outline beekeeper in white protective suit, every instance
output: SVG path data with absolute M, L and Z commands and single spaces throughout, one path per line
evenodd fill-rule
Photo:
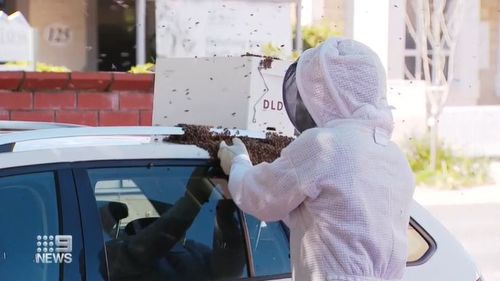
M 330 39 L 318 47 L 305 51 L 296 63 L 289 68 L 284 81 L 284 100 L 290 119 L 297 129 L 303 133 L 281 152 L 281 156 L 273 162 L 252 166 L 245 147 L 239 139 L 234 139 L 232 146 L 221 143 L 218 155 L 224 171 L 229 175 L 229 190 L 235 203 L 243 210 L 265 221 L 286 220 L 290 228 L 291 236 L 290 241 L 294 280 L 301 281 L 309 280 L 352 281 L 399 280 L 403 277 L 407 255 L 407 228 L 409 221 L 409 208 L 414 189 L 413 176 L 405 157 L 397 146 L 390 139 L 393 123 L 391 110 L 386 101 L 386 79 L 384 69 L 377 55 L 366 46 L 356 41 L 344 39 Z

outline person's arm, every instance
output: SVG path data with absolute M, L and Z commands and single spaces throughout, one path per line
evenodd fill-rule
M 285 219 L 289 213 L 300 205 L 307 197 L 302 188 L 295 170 L 291 162 L 285 157 L 281 157 L 270 163 L 265 162 L 255 166 L 252 165 L 248 158 L 238 156 L 233 159 L 229 180 L 229 190 L 235 203 L 244 211 L 264 221 L 275 221 Z
M 149 225 L 140 232 L 130 238 L 128 246 L 128 252 L 135 258 L 142 261 L 147 264 L 153 263 L 168 253 L 173 246 L 183 237 L 198 215 L 203 205 L 208 201 L 213 189 L 202 182 L 203 176 L 208 168 L 204 167 L 200 167 L 195 169 L 186 185 L 186 192 L 170 209 Z
M 318 182 L 319 178 L 317 173 L 322 155 L 318 155 L 319 149 L 308 149 L 322 144 L 317 142 L 317 131 L 312 129 L 306 131 L 281 151 L 281 156 L 272 163 L 264 162 L 255 166 L 251 164 L 245 145 L 238 139 L 234 139 L 232 147 L 221 143 L 218 155 L 221 161 L 221 166 L 229 177 L 228 188 L 235 203 L 244 211 L 264 221 L 274 221 L 286 219 L 288 214 L 295 209 L 306 199 L 315 199 L 321 191 Z

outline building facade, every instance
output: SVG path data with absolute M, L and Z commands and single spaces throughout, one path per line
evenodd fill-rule
M 339 27 L 339 31 L 343 36 L 357 39 L 371 46 L 379 55 L 386 66 L 389 79 L 422 79 L 418 75 L 422 66 L 418 64 L 417 53 L 406 26 L 406 16 L 411 13 L 411 2 L 407 0 L 382 0 L 378 1 L 362 0 L 304 0 L 303 25 L 316 24 L 326 20 L 335 27 Z M 500 0 L 464 0 L 464 10 L 455 53 L 454 76 L 450 83 L 450 94 L 448 100 L 448 105 L 462 106 L 473 105 L 491 105 L 500 104 L 500 48 Z
M 19 10 L 24 15 L 32 27 L 37 30 L 37 58 L 39 62 L 66 67 L 76 71 L 94 71 L 98 70 L 111 71 L 126 71 L 136 64 L 136 28 L 137 24 L 136 13 L 136 0 L 0 0 L 0 9 L 9 14 Z M 154 1 L 145 0 L 145 36 L 144 43 L 147 57 L 154 57 L 154 42 L 155 18 Z
M 154 61 L 156 57 L 156 29 L 157 31 L 155 0 L 0 0 L 0 9 L 9 14 L 15 11 L 21 11 L 30 23 L 37 31 L 37 55 L 38 61 L 54 65 L 60 65 L 76 71 L 126 71 L 136 64 L 148 61 Z M 411 6 L 407 0 L 302 0 L 302 25 L 318 24 L 326 21 L 339 34 L 359 40 L 371 46 L 378 53 L 386 67 L 389 79 L 422 79 L 417 75 L 421 68 L 417 63 L 414 45 L 409 38 L 406 17 Z M 448 105 L 483 105 L 500 104 L 500 29 L 500 0 L 463 0 L 466 6 L 455 55 L 454 78 L 450 81 L 451 93 L 448 101 Z M 256 24 L 255 30 L 265 33 L 266 29 Z M 138 27 L 143 31 L 141 40 L 138 40 Z M 293 8 L 289 14 L 293 17 Z M 138 53 L 138 46 L 143 51 Z M 277 0 L 269 2 L 281 2 Z

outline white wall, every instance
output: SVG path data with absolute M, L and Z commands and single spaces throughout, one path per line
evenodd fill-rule
M 457 43 L 455 58 L 454 77 L 451 83 L 449 100 L 448 104 L 453 105 L 475 105 L 479 97 L 480 89 L 480 81 L 479 77 L 480 65 L 480 36 L 481 32 L 480 25 L 480 0 L 474 0 L 472 1 L 464 1 L 465 7 L 465 11 L 463 17 L 460 34 Z
M 389 10 L 390 0 L 354 0 L 353 13 L 353 39 L 357 40 L 371 47 L 379 56 L 386 70 L 388 65 L 388 53 L 389 31 Z
M 466 155 L 479 156 L 491 156 L 500 157 L 500 106 L 459 106 L 455 107 L 446 107 L 441 116 L 439 122 L 439 137 L 447 144 L 457 151 Z
M 346 20 L 346 36 L 351 37 L 371 47 L 379 56 L 386 70 L 389 79 L 402 79 L 403 75 L 405 28 L 405 23 L 404 19 L 406 11 L 405 0 L 354 0 L 352 4 L 346 6 L 346 10 L 347 17 L 352 16 L 352 22 Z
M 283 57 L 290 56 L 292 48 L 292 25 L 290 15 L 291 3 L 284 1 L 240 1 L 218 0 L 192 0 L 188 1 L 166 0 L 156 0 L 156 21 L 157 29 L 156 36 L 157 56 L 162 57 L 229 56 L 227 55 L 238 56 L 246 53 L 261 54 L 262 46 L 269 43 L 281 48 Z
M 39 0 L 30 0 L 29 5 L 29 23 L 38 29 L 39 38 L 38 43 L 38 61 L 56 65 L 62 65 L 74 70 L 81 70 L 86 66 L 87 60 L 87 31 L 86 20 L 87 18 L 86 1 L 76 0 L 59 0 L 55 1 Z
M 301 21 L 301 26 L 310 26 L 322 21 L 325 16 L 326 12 L 325 10 L 327 1 L 335 1 L 333 0 L 302 0 Z M 339 20 L 335 19 L 329 18 L 328 20 Z
M 402 145 L 406 143 L 411 138 L 415 138 L 424 135 L 427 129 L 426 124 L 426 108 L 425 85 L 422 81 L 394 80 L 389 80 L 387 84 L 388 94 L 387 96 L 389 104 L 394 107 L 393 113 L 395 125 L 393 133 L 393 140 Z
M 301 25 L 304 26 L 308 26 L 313 24 L 313 1 L 315 0 L 302 0 L 301 19 Z
M 389 24 L 388 47 L 389 56 L 388 57 L 388 64 L 387 75 L 388 79 L 404 79 L 404 61 L 405 39 L 405 26 L 406 4 L 406 0 L 391 0 L 389 10 Z
M 477 156 L 500 157 L 500 106 L 446 106 L 438 122 L 438 135 L 440 140 L 459 154 L 470 156 Z M 427 131 L 426 121 L 425 90 L 425 84 L 421 81 L 397 80 L 388 80 L 388 98 L 389 104 L 395 107 L 393 113 L 395 124 L 393 135 L 393 140 L 402 145 L 406 144 L 408 139 L 422 137 Z

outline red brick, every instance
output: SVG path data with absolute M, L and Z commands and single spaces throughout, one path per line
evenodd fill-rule
M 77 105 L 78 109 L 84 109 L 105 110 L 114 110 L 118 109 L 118 94 L 114 93 L 78 93 L 78 101 Z
M 92 126 L 97 126 L 98 124 L 98 112 L 96 111 L 56 111 L 56 122 L 65 123 L 85 125 Z
M 32 95 L 31 93 L 21 92 L 1 91 L 0 94 L 0 109 L 32 109 L 33 107 Z
M 12 111 L 11 114 L 11 120 L 22 121 L 37 121 L 50 122 L 54 122 L 54 111 Z
M 55 92 L 53 93 L 35 93 L 34 98 L 34 109 L 74 109 L 76 106 L 76 92 Z
M 0 89 L 13 90 L 17 90 L 21 84 L 24 77 L 24 72 L 19 72 L 15 71 L 13 72 L 0 72 Z
M 25 78 L 21 86 L 22 89 L 35 90 L 59 90 L 64 89 L 67 87 L 69 80 L 69 73 L 55 73 L 33 72 L 25 72 Z
M 139 123 L 139 113 L 136 111 L 124 112 L 102 111 L 99 114 L 99 125 L 102 126 L 137 126 Z
M 151 126 L 152 124 L 152 111 L 150 110 L 143 110 L 145 111 L 140 111 L 140 125 L 143 126 Z
M 120 94 L 120 109 L 123 110 L 135 110 L 144 109 L 151 110 L 153 105 L 153 94 L 151 93 L 139 93 L 123 92 L 121 93 Z
M 104 91 L 108 89 L 111 83 L 114 75 L 110 72 L 72 72 L 70 75 L 70 81 L 68 87 L 73 89 L 84 90 L 89 90 Z
M 136 74 L 124 73 L 115 72 L 113 75 L 113 81 L 110 87 L 112 91 L 119 90 L 125 90 L 130 91 L 134 90 L 150 92 L 153 88 L 154 84 L 154 74 Z
M 9 112 L 7 111 L 0 110 L 0 120 L 7 120 L 11 119 L 9 117 Z

